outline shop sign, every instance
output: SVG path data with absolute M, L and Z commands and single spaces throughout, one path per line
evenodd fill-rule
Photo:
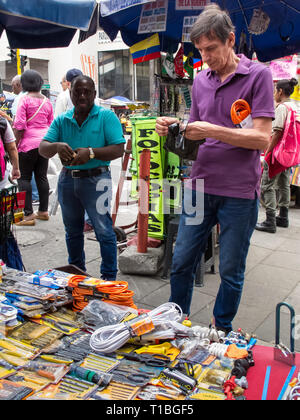
M 112 42 L 108 35 L 103 31 L 99 31 L 98 34 L 98 43 L 101 44 L 105 44 L 110 43 Z M 115 42 L 123 42 L 122 38 L 119 32 L 117 36 L 114 41 Z
M 200 10 L 204 8 L 206 6 L 210 4 L 211 4 L 211 0 L 176 0 L 176 10 Z
M 104 17 L 113 14 L 130 7 L 142 4 L 151 2 L 153 0 L 101 0 L 100 5 L 101 11 L 101 15 Z
M 148 236 L 153 238 L 160 239 L 164 239 L 164 217 L 163 194 L 162 188 L 163 176 L 163 172 L 162 157 L 161 153 L 162 149 L 161 143 L 161 139 L 155 131 L 156 119 L 151 119 L 149 120 L 136 120 L 134 125 L 135 129 L 136 148 L 138 159 L 138 168 L 139 166 L 140 155 L 145 148 L 151 151 L 150 170 L 149 204 Z
M 278 80 L 296 78 L 297 76 L 297 55 L 293 55 L 295 56 L 290 56 L 283 58 L 279 60 L 275 60 L 270 63 L 270 69 L 272 73 L 273 79 L 274 80 Z
M 186 16 L 183 21 L 182 38 L 182 42 L 187 43 L 185 42 L 190 42 L 190 33 L 192 28 L 198 17 L 199 16 Z
M 167 15 L 168 9 L 168 0 L 158 0 L 144 5 L 141 12 L 138 31 L 138 34 L 148 33 L 165 32 L 166 30 Z

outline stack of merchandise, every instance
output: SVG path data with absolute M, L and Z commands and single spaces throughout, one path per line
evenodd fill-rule
M 234 400 L 245 399 L 246 388 L 253 386 L 247 382 L 248 371 L 255 365 L 252 349 L 256 342 L 255 338 L 240 331 L 225 334 L 217 329 L 197 326 L 184 319 L 181 309 L 178 305 L 168 302 L 151 311 L 137 310 L 130 295 L 125 300 L 128 285 L 117 281 L 114 288 L 107 282 L 96 279 L 72 275 L 53 270 L 39 271 L 32 275 L 8 269 L 0 286 L 3 294 L 0 304 L 5 306 L 0 339 L 0 399 L 11 400 L 25 399 L 34 400 L 151 400 Z M 296 377 L 288 394 L 295 398 L 299 387 Z M 89 297 L 79 302 L 83 309 L 73 306 L 78 294 Z M 81 292 L 87 290 L 87 295 Z
M 113 303 L 137 309 L 133 300 L 134 292 L 128 290 L 128 283 L 125 281 L 107 281 L 80 275 L 70 277 L 68 285 L 72 289 L 73 303 L 73 311 L 81 311 L 87 306 L 90 300 L 99 299 L 109 303 Z
M 24 272 L 14 269 L 6 268 L 0 287 L 0 291 L 6 298 L 6 303 L 10 304 L 17 309 L 18 313 L 19 319 L 41 316 L 53 311 L 72 302 L 72 297 L 70 293 L 67 289 L 68 279 L 71 276 L 64 273 L 56 272 L 40 271 L 33 274 Z
M 243 399 L 244 390 L 248 386 L 246 376 L 248 370 L 254 363 L 250 348 L 256 341 L 240 332 L 227 335 L 215 329 L 189 325 L 183 318 L 180 308 L 171 302 L 162 305 L 150 312 L 139 315 L 139 311 L 131 307 L 103 301 L 102 297 L 90 300 L 81 312 L 75 312 L 63 306 L 55 312 L 29 318 L 23 313 L 24 319 L 21 324 L 9 329 L 6 335 L 1 336 L 0 345 L 0 399 L 30 399 L 153 400 L 206 400 Z M 17 273 L 9 272 L 7 282 L 12 282 L 25 290 L 26 286 L 49 289 L 47 274 L 39 272 L 40 284 L 24 281 L 29 279 L 26 272 L 21 282 Z M 59 281 L 53 278 L 53 284 L 62 288 L 75 279 L 66 275 Z M 16 302 L 25 302 L 21 299 Z

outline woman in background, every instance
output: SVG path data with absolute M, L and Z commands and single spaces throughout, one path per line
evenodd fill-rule
M 25 219 L 16 225 L 26 225 L 30 226 L 35 225 L 35 219 L 48 220 L 49 185 L 47 177 L 48 160 L 41 156 L 38 151 L 40 143 L 47 131 L 53 119 L 53 108 L 51 102 L 40 92 L 44 82 L 42 77 L 37 71 L 31 70 L 26 70 L 21 77 L 22 89 L 28 93 L 22 97 L 19 102 L 14 124 L 16 139 L 19 155 L 19 161 L 21 176 L 18 181 L 19 191 L 26 191 L 25 210 Z M 32 204 L 32 193 L 31 180 L 34 173 L 40 200 L 38 212 L 34 215 Z
M 276 228 L 279 227 L 287 228 L 289 225 L 288 212 L 290 201 L 290 168 L 269 179 L 269 169 L 268 164 L 264 160 L 264 168 L 261 183 L 261 191 L 263 195 L 263 199 L 266 210 L 266 220 L 256 225 L 255 230 L 271 233 L 276 233 Z M 281 140 L 284 132 L 285 124 L 288 114 L 288 107 L 292 107 L 290 101 L 290 97 L 293 93 L 295 87 L 298 83 L 296 79 L 292 78 L 291 80 L 284 79 L 277 82 L 275 87 L 274 98 L 276 104 L 275 115 L 275 119 L 272 123 L 272 138 L 268 148 L 265 153 L 266 158 L 274 149 Z M 276 198 L 276 188 L 279 192 L 278 208 L 279 206 L 279 214 L 276 218 L 277 199 Z

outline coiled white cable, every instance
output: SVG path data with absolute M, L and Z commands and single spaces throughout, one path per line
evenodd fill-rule
M 115 351 L 124 345 L 131 337 L 130 328 L 124 323 L 111 325 L 100 328 L 93 333 L 90 339 L 90 345 L 94 351 L 105 353 L 110 353 Z M 147 313 L 147 317 L 151 318 L 154 327 L 164 326 L 162 325 L 167 321 L 173 321 L 177 322 L 181 321 L 183 314 L 180 306 L 174 303 L 168 302 Z
M 209 346 L 208 351 L 211 355 L 217 356 L 216 357 L 220 358 L 224 357 L 228 347 L 228 345 L 224 344 L 217 343 L 213 343 Z

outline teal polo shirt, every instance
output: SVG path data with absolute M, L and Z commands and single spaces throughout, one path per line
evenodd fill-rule
M 96 148 L 125 143 L 121 124 L 116 114 L 112 111 L 96 105 L 94 105 L 87 118 L 80 127 L 74 117 L 74 108 L 58 116 L 52 123 L 43 139 L 52 143 L 58 142 L 62 142 L 66 143 L 74 150 L 78 148 L 87 148 L 89 147 Z M 70 169 L 90 169 L 102 166 L 108 166 L 111 161 L 104 161 L 96 159 L 92 159 L 83 165 L 73 166 L 65 166 Z

